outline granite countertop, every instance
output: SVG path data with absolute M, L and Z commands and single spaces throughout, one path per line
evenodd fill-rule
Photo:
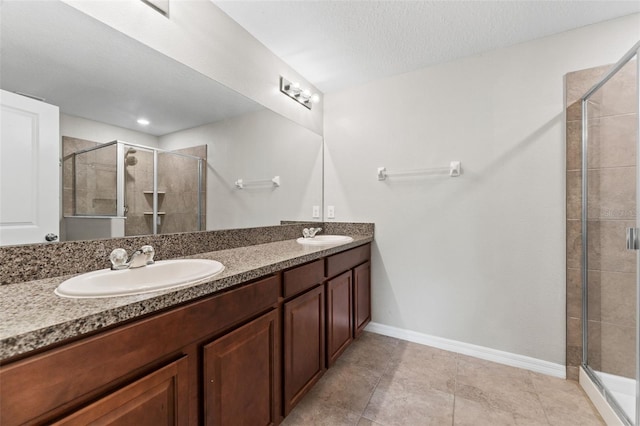
M 374 238 L 369 235 L 363 236 L 351 235 L 354 240 L 350 243 L 328 247 L 316 247 L 302 246 L 294 240 L 287 240 L 199 254 L 187 257 L 217 260 L 224 264 L 226 270 L 207 282 L 177 289 L 130 296 L 93 299 L 66 299 L 54 295 L 54 289 L 71 275 L 0 286 L 0 360 L 13 357 L 138 317 L 211 294 L 266 275 L 371 242 Z

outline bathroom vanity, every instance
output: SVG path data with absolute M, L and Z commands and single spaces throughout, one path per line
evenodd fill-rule
M 139 308 L 131 315 L 131 306 L 155 299 L 153 295 L 130 297 L 131 304 L 121 306 L 129 318 L 85 333 L 78 332 L 84 323 L 81 317 L 74 323 L 77 330 L 54 330 L 67 336 L 58 342 L 16 353 L 3 361 L 0 367 L 0 424 L 9 425 L 28 423 L 67 424 L 88 424 L 95 421 L 128 424 L 186 424 L 233 425 L 278 424 L 314 385 L 370 320 L 370 236 L 356 236 L 352 243 L 330 247 L 305 248 L 290 240 L 202 254 L 208 258 L 219 258 L 227 268 L 222 275 L 198 287 L 210 289 L 210 293 L 190 300 L 167 305 L 151 313 Z M 76 300 L 62 303 L 95 307 L 102 299 L 95 299 L 88 303 Z M 226 286 L 214 283 L 233 282 L 232 276 L 239 282 Z M 166 294 L 188 293 L 190 288 Z M 275 261 L 273 252 L 284 253 Z M 48 286 L 61 282 L 53 280 Z

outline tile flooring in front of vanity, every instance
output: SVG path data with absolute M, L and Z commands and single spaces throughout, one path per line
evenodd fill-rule
M 283 422 L 285 426 L 346 425 L 356 426 L 427 425 L 466 425 L 481 426 L 522 425 L 582 426 L 605 425 L 585 394 L 577 383 L 401 340 L 376 334 L 365 332 L 345 352 Z

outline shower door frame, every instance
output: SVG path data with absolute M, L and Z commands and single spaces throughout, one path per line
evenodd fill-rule
M 590 379 L 595 385 L 622 422 L 630 426 L 640 426 L 640 251 L 636 250 L 636 354 L 636 391 L 635 400 L 636 404 L 635 419 L 629 419 L 614 397 L 609 392 L 595 372 L 588 364 L 588 233 L 588 135 L 588 99 L 601 88 L 626 65 L 636 56 L 636 77 L 639 81 L 636 85 L 637 114 L 636 149 L 636 219 L 635 224 L 636 230 L 640 223 L 640 103 L 640 40 L 612 67 L 602 79 L 581 97 L 582 155 L 581 175 L 582 181 L 581 219 L 582 251 L 582 324 L 582 368 Z

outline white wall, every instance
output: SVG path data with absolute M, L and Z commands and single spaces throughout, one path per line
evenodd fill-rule
M 269 110 L 265 110 L 231 119 L 159 137 L 160 148 L 169 150 L 198 145 L 207 144 L 207 225 L 207 230 L 277 225 L 282 220 L 312 220 L 312 205 L 322 205 L 322 137 L 303 127 Z M 233 185 L 240 177 L 245 181 L 270 179 L 280 175 L 281 187 L 275 187 L 269 184 L 249 185 L 240 190 Z
M 640 38 L 640 18 L 639 14 L 378 81 L 325 96 L 325 205 L 336 205 L 336 220 L 376 222 L 376 240 L 373 253 L 373 320 L 383 324 L 559 363 L 565 364 L 565 166 L 563 76 L 567 72 L 614 62 Z M 376 167 L 385 166 L 390 171 L 446 165 L 452 160 L 461 160 L 464 173 L 460 178 L 427 177 L 376 179 Z
M 101 143 L 106 143 L 116 140 L 120 140 L 131 143 L 153 147 L 158 147 L 158 138 L 155 136 L 87 119 L 75 116 L 64 114 L 60 114 L 60 135 L 83 139 Z
M 73 0 L 62 1 L 162 53 L 186 65 L 308 128 L 321 135 L 322 129 L 322 100 L 310 111 L 279 92 L 279 75 L 284 76 L 323 96 L 318 90 L 223 12 L 209 0 L 179 0 L 170 2 L 170 14 L 168 19 L 139 0 L 101 1 Z

